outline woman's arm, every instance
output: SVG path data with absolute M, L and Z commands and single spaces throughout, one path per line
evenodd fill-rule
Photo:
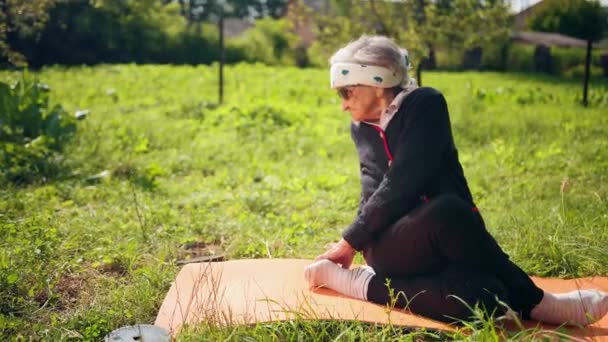
M 395 218 L 403 215 L 416 206 L 422 191 L 426 185 L 436 177 L 441 166 L 445 149 L 452 141 L 447 106 L 444 98 L 438 91 L 422 97 L 405 118 L 404 129 L 400 134 L 398 146 L 394 153 L 394 160 L 379 186 L 363 206 L 355 221 L 343 233 L 343 238 L 353 247 L 357 250 L 361 250 L 373 236 L 386 228 Z

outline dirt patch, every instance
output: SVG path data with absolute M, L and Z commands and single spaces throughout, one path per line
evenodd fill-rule
M 178 260 L 187 260 L 205 257 L 224 256 L 224 250 L 219 241 L 218 242 L 208 243 L 198 241 L 185 244 L 180 247 L 177 254 Z
M 128 266 L 124 260 L 118 259 L 113 259 L 109 262 L 103 263 L 96 268 L 102 274 L 107 276 L 118 277 L 125 277 L 129 272 Z
M 57 296 L 57 300 L 54 304 L 55 309 L 60 310 L 66 310 L 73 306 L 92 290 L 92 280 L 101 275 L 92 270 L 84 270 L 79 273 L 68 273 L 63 275 L 57 282 L 53 290 L 53 294 Z

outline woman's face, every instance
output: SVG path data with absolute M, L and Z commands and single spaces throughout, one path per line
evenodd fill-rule
M 379 120 L 381 115 L 380 99 L 383 95 L 383 89 L 375 87 L 363 85 L 356 85 L 354 86 L 347 86 L 338 89 L 338 93 L 342 100 L 342 110 L 350 112 L 353 121 L 358 121 L 375 122 Z

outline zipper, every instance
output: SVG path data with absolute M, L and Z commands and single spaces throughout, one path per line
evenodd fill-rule
M 384 148 L 388 158 L 388 166 L 390 167 L 392 163 L 393 159 L 392 153 L 390 151 L 384 130 L 378 126 L 371 124 L 370 124 L 379 134 L 379 135 L 383 142 Z
M 373 124 L 368 124 L 372 127 L 379 133 L 379 135 L 383 142 L 384 148 L 388 158 L 388 166 L 390 167 L 394 158 L 393 157 L 392 153 L 390 151 L 386 137 L 386 133 L 385 132 L 382 128 L 378 126 Z M 425 195 L 421 195 L 420 198 L 421 201 L 428 204 L 430 202 L 430 198 L 429 197 Z M 471 208 L 472 212 L 479 212 L 478 208 L 477 207 L 473 207 Z

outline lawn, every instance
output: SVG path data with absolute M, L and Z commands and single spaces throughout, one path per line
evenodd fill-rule
M 340 111 L 339 98 L 330 90 L 327 70 L 286 68 L 241 64 L 226 68 L 226 104 L 217 105 L 217 71 L 216 67 L 111 65 L 72 68 L 52 67 L 29 73 L 50 86 L 52 102 L 61 104 L 70 114 L 82 109 L 90 111 L 86 119 L 77 122 L 77 134 L 54 164 L 62 166 L 60 174 L 28 185 L 2 184 L 0 197 L 0 339 L 98 339 L 118 327 L 139 323 L 152 323 L 163 297 L 179 269 L 175 261 L 203 255 L 225 254 L 228 259 L 284 257 L 311 258 L 322 252 L 325 244 L 336 239 L 354 217 L 359 197 L 358 160 L 349 132 L 349 115 Z M 472 193 L 491 233 L 522 268 L 533 275 L 564 277 L 608 275 L 608 82 L 592 83 L 589 108 L 580 106 L 581 83 L 553 78 L 517 74 L 428 72 L 423 75 L 424 84 L 441 90 L 447 98 L 457 147 Z M 195 328 L 183 335 L 184 340 L 231 338 L 248 339 L 348 339 L 435 338 L 431 332 L 410 332 L 355 323 L 293 322 L 223 330 L 210 326 Z M 0 81 L 13 83 L 21 74 L 0 71 Z M 490 327 L 476 326 L 477 334 L 494 336 Z

